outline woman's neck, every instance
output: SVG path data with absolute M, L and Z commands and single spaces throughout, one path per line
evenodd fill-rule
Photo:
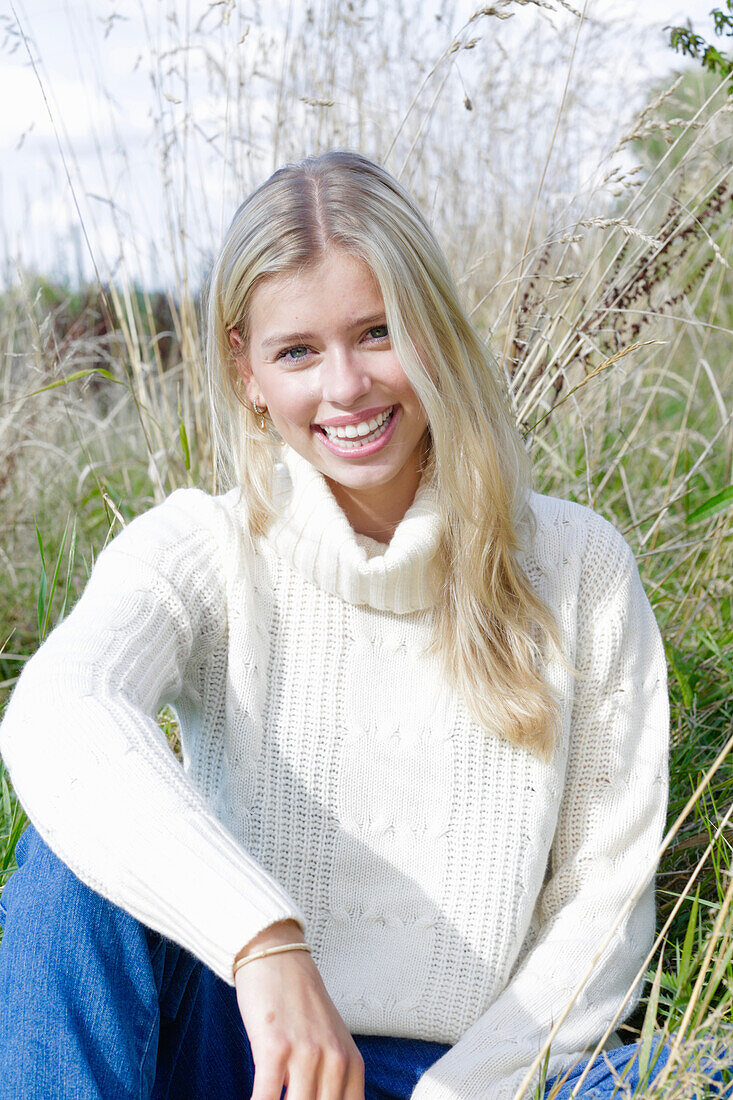
M 417 485 L 413 488 L 411 493 L 402 497 L 394 496 L 385 502 L 382 496 L 375 500 L 370 500 L 361 492 L 354 493 L 344 486 L 327 479 L 330 488 L 335 498 L 356 534 L 364 535 L 381 543 L 388 544 L 414 498 Z
M 325 479 L 332 493 L 356 534 L 363 535 L 387 545 L 414 499 L 421 479 L 425 458 L 424 447 L 417 449 L 394 478 L 387 483 L 368 488 L 353 489 L 329 478 Z

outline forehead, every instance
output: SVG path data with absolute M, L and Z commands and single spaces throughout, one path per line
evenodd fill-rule
M 342 250 L 331 250 L 316 263 L 294 271 L 268 277 L 258 285 L 252 296 L 250 308 L 250 322 L 253 327 L 278 323 L 278 319 L 296 315 L 352 313 L 354 308 L 382 306 L 382 296 L 376 280 L 367 264 L 358 257 Z

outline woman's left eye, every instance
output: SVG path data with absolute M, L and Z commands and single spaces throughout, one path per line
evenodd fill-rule
M 375 339 L 384 339 L 388 334 L 388 328 L 386 324 L 375 326 L 370 329 L 368 334 Z
M 308 353 L 308 348 L 301 345 L 285 348 L 278 354 L 277 358 L 281 359 L 286 358 L 293 362 L 299 361 L 305 358 Z

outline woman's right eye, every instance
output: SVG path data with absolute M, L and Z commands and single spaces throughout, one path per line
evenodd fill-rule
M 292 361 L 298 361 L 304 358 L 308 352 L 308 348 L 304 346 L 294 346 L 283 350 L 277 355 L 277 359 L 288 358 Z M 291 353 L 303 353 L 301 354 L 293 354 L 291 357 Z

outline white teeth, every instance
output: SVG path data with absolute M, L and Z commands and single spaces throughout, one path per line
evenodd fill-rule
M 338 442 L 339 447 L 346 449 L 360 448 L 365 442 L 371 442 L 380 436 L 385 431 L 394 407 L 394 405 L 368 422 L 364 421 L 356 425 L 348 425 L 341 427 L 322 427 L 329 439 Z
M 394 407 L 391 407 L 368 421 L 364 421 L 357 424 L 335 427 L 324 426 L 324 430 L 330 438 L 339 440 L 362 438 L 377 430 L 390 415 Z

